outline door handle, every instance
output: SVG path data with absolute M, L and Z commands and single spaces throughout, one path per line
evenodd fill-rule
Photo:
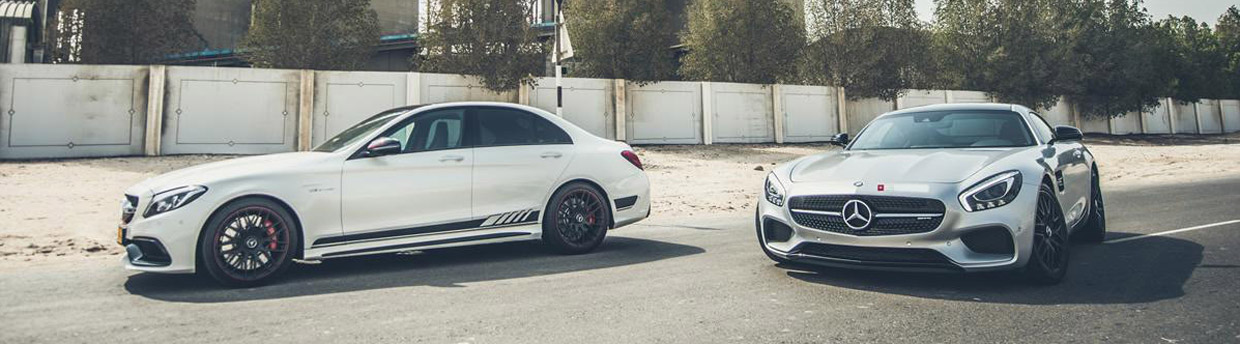
M 543 158 L 558 158 L 562 157 L 562 154 L 558 152 L 545 152 L 540 155 Z
M 464 156 L 454 155 L 446 155 L 448 156 L 444 156 L 439 159 L 440 162 L 445 162 L 449 161 L 460 162 L 464 160 Z

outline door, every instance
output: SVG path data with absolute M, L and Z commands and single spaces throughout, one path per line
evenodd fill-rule
M 488 218 L 484 225 L 502 225 L 538 221 L 537 213 L 544 209 L 544 201 L 570 161 L 574 153 L 572 141 L 568 134 L 554 124 L 538 115 L 520 110 L 500 107 L 477 107 L 472 112 L 472 142 L 476 143 L 473 182 L 473 201 L 474 215 Z
M 416 115 L 389 129 L 381 135 L 398 140 L 402 145 L 401 153 L 383 156 L 354 158 L 344 164 L 342 180 L 342 224 L 346 235 L 367 232 L 392 230 L 392 236 L 423 233 L 410 229 L 437 224 L 468 221 L 471 216 L 471 193 L 473 150 L 466 145 L 464 137 L 465 109 L 445 109 Z M 382 232 L 368 237 L 368 239 L 383 238 Z
M 1089 174 L 1083 154 L 1085 147 L 1078 141 L 1056 141 L 1053 128 L 1039 115 L 1034 113 L 1033 125 L 1035 133 L 1042 142 L 1049 142 L 1048 147 L 1052 152 L 1053 161 L 1047 161 L 1055 167 L 1054 179 L 1055 187 L 1061 208 L 1064 212 L 1067 224 L 1072 225 L 1079 219 L 1084 209 L 1085 199 L 1089 194 Z

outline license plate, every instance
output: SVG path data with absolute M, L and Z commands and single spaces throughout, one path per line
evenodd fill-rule
M 124 246 L 125 244 L 125 240 L 126 230 L 124 226 L 118 226 L 117 231 L 117 243 L 120 245 Z

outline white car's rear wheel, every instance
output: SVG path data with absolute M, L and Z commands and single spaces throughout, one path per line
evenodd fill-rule
M 281 206 L 270 200 L 256 198 L 237 201 L 222 207 L 210 218 L 199 245 L 199 257 L 202 265 L 215 280 L 227 286 L 238 287 L 255 286 L 269 281 L 291 265 L 292 255 L 300 239 L 298 229 L 290 214 Z
M 552 196 L 546 210 L 542 225 L 543 229 L 542 240 L 555 251 L 566 254 L 578 254 L 590 252 L 602 243 L 611 222 L 610 206 L 600 191 L 588 184 L 576 182 L 564 186 Z

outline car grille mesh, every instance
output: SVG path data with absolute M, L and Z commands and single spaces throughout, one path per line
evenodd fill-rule
M 830 232 L 860 236 L 877 236 L 925 233 L 938 228 L 942 221 L 945 208 L 943 202 L 932 199 L 883 196 L 836 195 L 802 196 L 790 198 L 789 203 L 793 219 L 798 225 Z M 927 217 L 875 217 L 871 225 L 866 230 L 854 230 L 846 225 L 842 216 L 799 212 L 795 210 L 806 210 L 824 212 L 840 213 L 845 203 L 854 199 L 863 201 L 870 206 L 875 215 L 888 214 L 931 214 L 937 216 Z
M 917 248 L 895 248 L 863 247 L 813 243 L 805 243 L 798 246 L 793 253 L 797 253 L 816 257 L 845 260 L 868 263 L 878 263 L 951 267 L 956 266 L 940 253 L 931 249 Z

